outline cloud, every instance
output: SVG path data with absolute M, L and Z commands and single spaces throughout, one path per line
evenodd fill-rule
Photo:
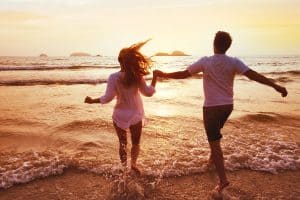
M 51 19 L 50 16 L 42 15 L 38 13 L 34 12 L 24 11 L 0 11 L 0 26 L 3 28 L 0 30 L 0 34 L 4 34 L 4 33 L 9 35 L 9 33 L 12 35 L 16 34 L 25 30 L 28 31 L 30 30 L 33 31 L 40 29 L 44 27 L 48 24 Z
M 21 23 L 34 20 L 39 20 L 47 18 L 47 17 L 33 12 L 19 11 L 0 11 L 0 22 L 1 24 L 6 23 L 12 24 L 15 23 Z

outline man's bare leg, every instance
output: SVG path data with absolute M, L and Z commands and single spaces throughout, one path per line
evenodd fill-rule
M 212 155 L 210 152 L 209 158 L 207 162 L 208 167 L 212 167 L 210 166 L 214 165 L 213 158 L 212 159 Z
M 218 141 L 213 141 L 209 142 L 209 146 L 210 145 L 212 159 L 216 168 L 216 170 L 220 180 L 218 185 L 217 185 L 215 189 L 219 192 L 220 192 L 226 187 L 229 185 L 229 182 L 227 178 L 225 170 L 223 154 L 220 142 L 220 140 L 216 140 Z

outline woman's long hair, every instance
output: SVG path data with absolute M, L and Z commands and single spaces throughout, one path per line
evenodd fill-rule
M 124 79 L 123 81 L 124 85 L 129 87 L 133 85 L 138 85 L 140 82 L 143 76 L 149 74 L 149 70 L 151 66 L 151 60 L 139 52 L 140 48 L 150 40 L 145 41 L 137 43 L 127 48 L 123 48 L 120 52 L 118 58 L 118 60 L 121 66 L 121 71 L 125 73 Z

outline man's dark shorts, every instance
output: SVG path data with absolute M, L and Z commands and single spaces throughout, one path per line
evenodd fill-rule
M 233 105 L 219 105 L 221 106 L 203 107 L 203 117 L 205 129 L 207 135 L 208 141 L 214 141 L 219 140 L 223 137 L 222 136 L 221 132 L 220 132 L 231 113 L 233 109 Z

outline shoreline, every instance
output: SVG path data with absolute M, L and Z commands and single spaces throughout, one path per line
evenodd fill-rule
M 41 200 L 56 199 L 122 199 L 120 198 L 112 197 L 117 193 L 113 179 L 108 179 L 101 175 L 76 169 L 67 169 L 63 174 L 35 180 L 28 183 L 16 185 L 8 189 L 0 189 L 0 199 L 3 200 L 15 199 L 13 200 L 24 199 L 37 199 Z M 228 176 L 231 183 L 229 187 L 223 192 L 223 199 L 296 199 L 300 197 L 300 170 L 292 171 L 286 171 L 276 174 L 247 170 L 236 171 L 228 172 Z M 139 181 L 144 178 L 142 177 L 136 182 L 141 187 L 144 197 L 140 197 L 135 199 L 154 199 L 158 200 L 169 199 L 218 199 L 217 194 L 212 191 L 217 182 L 217 178 L 215 172 L 206 172 L 201 174 L 177 177 L 165 178 L 160 181 L 154 188 L 149 188 L 149 181 Z M 135 192 L 133 187 L 132 192 Z

